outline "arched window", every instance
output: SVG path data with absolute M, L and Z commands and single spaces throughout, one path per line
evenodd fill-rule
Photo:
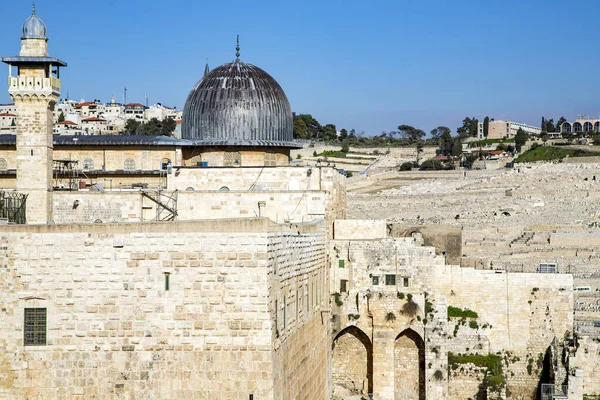
M 5 171 L 9 168 L 7 168 L 7 163 L 6 159 L 2 158 L 0 158 L 0 171 Z
M 89 158 L 85 158 L 83 161 L 83 170 L 93 170 L 94 168 L 94 164 L 93 159 Z
M 566 122 L 562 124 L 562 133 L 570 133 L 572 129 L 572 127 L 570 123 Z
M 135 170 L 135 161 L 131 158 L 127 158 L 125 161 L 124 166 L 124 170 L 128 171 L 132 171 Z
M 595 122 L 594 125 L 594 131 L 596 132 L 600 132 L 600 122 Z
M 593 127 L 592 123 L 590 122 L 585 122 L 583 126 L 583 131 L 586 132 L 592 131 Z
M 581 123 L 577 122 L 576 121 L 573 125 L 573 132 L 576 133 L 580 132 L 582 131 L 582 127 Z

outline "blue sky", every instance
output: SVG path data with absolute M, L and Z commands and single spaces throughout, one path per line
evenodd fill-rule
M 63 97 L 108 100 L 114 93 L 121 102 L 123 87 L 128 87 L 128 101 L 144 102 L 147 93 L 151 101 L 182 108 L 188 92 L 202 75 L 207 56 L 211 67 L 234 60 L 236 33 L 241 37 L 241 59 L 265 69 L 283 85 L 295 113 L 311 113 L 321 122 L 372 134 L 393 130 L 400 124 L 409 124 L 428 131 L 439 125 L 447 125 L 454 131 L 465 116 L 494 117 L 539 125 L 541 116 L 572 119 L 579 113 L 600 116 L 598 67 L 600 55 L 598 50 L 600 1 L 517 1 L 421 1 L 285 0 L 205 1 L 107 0 L 99 2 L 37 0 L 37 12 L 48 27 L 50 55 L 68 61 L 69 67 L 62 71 Z M 16 55 L 19 50 L 21 25 L 30 13 L 30 3 L 21 0 L 2 3 L 0 17 L 0 55 Z M 0 89 L 0 104 L 11 101 L 5 89 Z

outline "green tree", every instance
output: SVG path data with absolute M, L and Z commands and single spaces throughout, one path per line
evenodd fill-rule
M 546 143 L 547 142 L 549 138 L 547 133 L 545 132 L 544 131 L 541 135 L 541 141 L 542 139 L 543 143 Z
M 461 140 L 458 138 L 457 138 L 453 141 L 451 155 L 455 157 L 459 157 L 461 156 L 463 152 Z
M 398 132 L 403 138 L 407 139 L 412 142 L 413 142 L 417 141 L 421 139 L 425 136 L 425 132 L 420 129 L 407 125 L 401 125 L 399 126 L 398 127 Z
M 348 137 L 348 131 L 346 129 L 342 128 L 340 131 L 339 141 L 345 141 Z
M 490 119 L 487 115 L 484 119 L 483 126 L 483 134 L 486 139 L 488 137 L 489 129 L 489 125 Z
M 457 128 L 457 132 L 461 138 L 469 137 L 476 137 L 478 128 L 478 121 L 476 118 L 472 118 L 466 117 L 462 122 L 463 125 L 461 127 Z
M 294 137 L 300 139 L 308 139 L 308 133 L 306 124 L 303 119 L 295 117 L 294 115 L 293 122 L 293 129 Z
M 331 124 L 326 124 L 328 125 L 323 126 L 321 130 L 320 131 L 319 138 L 325 141 L 330 141 L 337 140 L 337 130 L 335 125 Z
M 451 136 L 451 132 L 450 128 L 443 126 L 438 126 L 438 127 L 431 130 L 430 133 L 432 138 L 435 139 L 439 139 L 444 135 Z
M 301 139 L 320 139 L 322 135 L 323 128 L 319 122 L 309 114 L 299 114 L 293 116 L 294 125 L 294 136 Z
M 139 121 L 137 121 L 134 119 L 127 119 L 127 120 L 124 127 L 124 134 L 134 135 L 138 133 L 138 129 L 139 129 L 141 125 Z
M 554 124 L 554 120 L 552 119 L 546 119 L 546 132 L 552 133 L 556 131 L 556 128 Z
M 560 131 L 561 125 L 567 121 L 562 115 L 555 125 L 555 129 L 556 131 Z
M 529 138 L 528 134 L 521 128 L 519 128 L 516 135 L 515 136 L 514 141 L 515 139 L 515 144 L 517 151 L 521 151 L 522 146 L 526 143 Z
M 63 111 L 62 110 L 58 118 L 58 122 L 64 122 L 65 120 L 65 116 Z
M 440 135 L 439 144 L 440 154 L 446 156 L 448 156 L 452 154 L 452 152 L 453 144 L 455 140 L 460 142 L 460 138 L 453 139 L 451 135 L 449 128 L 448 131 L 443 132 L 441 136 Z
M 547 124 L 545 119 L 542 115 L 541 126 L 541 131 L 543 132 L 547 132 Z
M 162 135 L 168 136 L 172 136 L 176 128 L 176 123 L 174 119 L 170 117 L 168 117 L 162 120 L 162 128 L 163 132 Z

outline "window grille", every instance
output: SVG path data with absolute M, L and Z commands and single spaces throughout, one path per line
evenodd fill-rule
M 348 281 L 343 279 L 340 282 L 340 293 L 346 293 L 347 291 L 347 287 Z
M 557 273 L 557 264 L 555 263 L 540 263 L 538 268 L 537 271 L 539 273 Z
M 135 170 L 135 160 L 134 160 L 131 158 L 127 158 L 124 163 L 124 168 L 126 171 L 130 171 Z
M 47 315 L 46 308 L 26 308 L 24 314 L 24 344 L 27 346 L 46 345 L 46 341 Z
M 396 283 L 396 275 L 393 275 L 389 274 L 385 276 L 385 284 L 388 285 L 395 285 Z
M 83 169 L 86 170 L 93 170 L 94 168 L 94 164 L 93 159 L 89 158 L 85 158 L 83 162 Z

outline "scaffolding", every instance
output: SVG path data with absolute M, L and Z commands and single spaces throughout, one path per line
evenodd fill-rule
M 72 160 L 53 160 L 53 186 L 54 190 L 67 190 L 69 191 L 78 190 L 80 178 L 79 179 L 78 161 Z
M 16 192 L 11 192 L 0 190 L 0 220 L 6 223 L 17 224 L 26 224 L 26 204 L 27 194 Z
M 177 198 L 178 190 L 169 193 L 162 190 L 154 191 L 149 191 L 143 190 L 141 193 L 143 199 L 145 198 L 151 200 L 156 206 L 156 212 L 155 217 L 150 220 L 156 221 L 174 221 L 178 215 L 177 210 Z M 142 212 L 142 220 L 144 216 Z M 142 207 L 145 208 L 152 208 L 150 207 Z

